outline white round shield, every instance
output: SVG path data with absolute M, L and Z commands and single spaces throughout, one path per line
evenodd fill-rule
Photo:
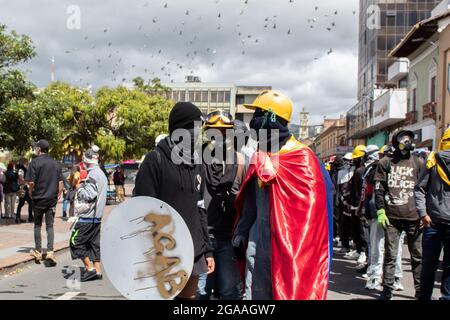
M 158 199 L 147 197 L 136 197 L 121 204 L 112 211 L 102 229 L 101 245 L 102 261 L 106 275 L 118 291 L 126 298 L 132 300 L 166 300 L 173 299 L 184 287 L 192 272 L 194 257 L 194 251 L 192 238 L 188 228 L 183 219 L 170 205 Z

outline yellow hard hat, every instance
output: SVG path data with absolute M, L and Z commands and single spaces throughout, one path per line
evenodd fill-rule
M 365 149 L 366 151 L 366 146 L 362 145 L 356 146 L 353 152 L 352 157 L 353 159 L 357 159 L 365 156 L 366 154 Z
M 439 150 L 440 151 L 450 150 L 450 128 L 448 129 L 447 129 L 442 138 L 440 143 Z
M 233 119 L 230 113 L 225 111 L 219 110 L 216 111 L 214 111 L 207 115 L 206 121 L 204 127 L 205 129 L 212 128 L 234 128 Z
M 386 149 L 386 148 L 389 146 L 385 145 L 380 149 L 379 153 L 382 154 L 384 154 Z
M 276 115 L 281 118 L 289 122 L 290 122 L 292 113 L 293 105 L 290 99 L 286 96 L 276 91 L 268 90 L 261 93 L 252 104 L 244 104 L 245 107 L 252 109 L 261 109 L 267 111 L 272 111 Z

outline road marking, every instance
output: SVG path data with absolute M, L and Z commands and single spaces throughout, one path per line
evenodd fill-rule
M 70 300 L 75 297 L 79 294 L 81 293 L 79 292 L 68 292 L 64 294 L 56 299 L 57 300 Z

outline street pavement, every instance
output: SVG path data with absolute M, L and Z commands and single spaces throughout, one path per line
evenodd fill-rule
M 80 274 L 81 260 L 73 261 L 67 248 L 70 235 L 70 223 L 60 220 L 61 210 L 60 203 L 57 209 L 57 218 L 55 222 L 55 246 L 58 251 L 56 255 L 58 262 L 57 267 L 51 267 L 44 263 L 36 264 L 30 260 L 29 251 L 33 246 L 33 226 L 29 223 L 17 225 L 3 222 L 0 226 L 0 300 L 14 300 L 18 299 L 35 300 L 53 300 L 57 299 L 66 300 L 114 300 L 123 298 L 114 288 L 105 274 L 102 280 L 81 283 L 77 280 Z M 335 248 L 330 279 L 328 300 L 375 300 L 379 293 L 375 291 L 369 291 L 364 288 L 365 282 L 361 274 L 356 271 L 356 261 L 350 261 L 335 253 L 339 248 Z M 414 290 L 408 251 L 405 245 L 403 251 L 403 262 L 404 278 L 402 282 L 405 287 L 404 291 L 395 293 L 394 300 L 412 300 L 414 296 Z M 439 297 L 439 287 L 440 283 L 436 283 L 434 297 Z M 115 205 L 107 206 L 105 217 L 114 209 Z M 42 230 L 44 246 L 46 243 L 46 237 L 45 226 Z M 127 195 L 131 193 L 132 185 L 127 185 L 126 189 Z M 441 275 L 440 270 L 437 274 L 438 281 Z M 25 217 L 26 208 L 24 206 L 23 211 Z
M 13 300 L 17 299 L 38 300 L 52 300 L 56 299 L 67 300 L 120 300 L 124 298 L 115 290 L 105 274 L 102 280 L 80 283 L 73 280 L 76 276 L 80 266 L 82 265 L 80 261 L 72 261 L 68 250 L 62 250 L 57 255 L 58 263 L 57 267 L 48 267 L 43 264 L 38 265 L 33 262 L 12 270 L 4 271 L 0 276 L 0 300 Z M 355 270 L 356 262 L 343 259 L 335 255 L 331 276 L 328 296 L 328 300 L 375 300 L 378 293 L 364 289 L 365 281 Z M 394 300 L 412 300 L 414 295 L 413 283 L 409 261 L 406 253 L 403 260 L 404 280 L 405 291 L 395 293 Z M 439 297 L 439 284 L 436 284 L 434 297 Z M 405 246 L 404 252 L 408 251 Z

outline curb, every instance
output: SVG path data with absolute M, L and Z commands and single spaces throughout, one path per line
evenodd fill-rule
M 16 259 L 12 258 L 12 262 L 8 262 L 4 265 L 0 265 L 0 273 L 4 272 L 4 271 L 15 267 L 19 265 L 28 263 L 35 260 L 33 259 L 35 258 L 31 257 L 27 252 L 26 257 L 17 257 Z M 55 244 L 54 252 L 56 253 L 63 250 L 68 249 L 69 247 L 68 241 L 64 241 L 66 242 L 62 242 Z

